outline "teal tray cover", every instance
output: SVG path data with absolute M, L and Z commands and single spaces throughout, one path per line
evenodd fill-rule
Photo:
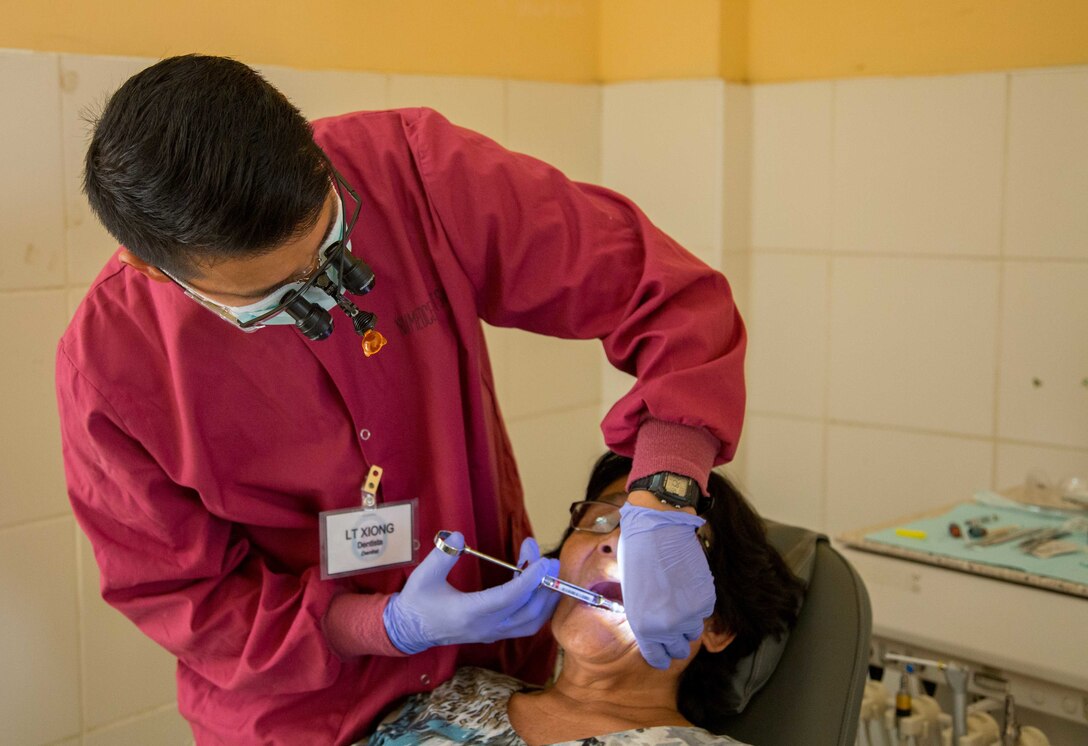
M 1076 542 L 1082 547 L 1080 552 L 1043 559 L 1026 554 L 1017 547 L 1019 540 L 987 547 L 972 546 L 967 536 L 966 520 L 988 515 L 998 515 L 998 520 L 983 524 L 989 530 L 1014 524 L 1026 528 L 1048 528 L 1060 526 L 1066 518 L 1043 515 L 1019 509 L 997 507 L 975 503 L 961 503 L 942 515 L 915 520 L 900 525 L 866 534 L 865 540 L 900 548 L 912 552 L 956 559 L 978 564 L 1005 568 L 1088 586 L 1088 535 L 1084 530 L 1065 536 L 1063 540 Z M 895 533 L 897 528 L 924 531 L 927 537 L 922 539 L 900 536 Z M 957 539 L 949 534 L 950 523 L 958 523 L 963 531 L 963 538 Z

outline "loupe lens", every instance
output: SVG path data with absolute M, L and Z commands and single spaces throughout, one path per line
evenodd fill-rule
M 331 315 L 317 304 L 311 302 L 300 296 L 290 303 L 284 310 L 295 320 L 298 329 L 308 338 L 314 341 L 324 340 L 331 335 L 333 328 L 333 321 Z
M 338 272 L 342 272 L 341 282 L 345 290 L 355 295 L 362 295 L 372 291 L 375 279 L 375 275 L 368 265 L 345 250 L 344 246 L 340 243 L 329 250 L 328 255 L 331 260 L 330 267 L 335 268 Z

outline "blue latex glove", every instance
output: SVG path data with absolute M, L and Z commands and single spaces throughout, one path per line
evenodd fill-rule
M 460 592 L 447 582 L 448 574 L 459 559 L 435 548 L 411 574 L 401 592 L 393 594 L 383 613 L 383 621 L 391 642 L 402 652 L 413 654 L 434 646 L 462 643 L 479 643 L 532 635 L 551 617 L 561 595 L 539 585 L 545 574 L 558 575 L 559 563 L 556 559 L 541 559 L 539 548 L 534 539 L 528 537 L 521 545 L 518 566 L 528 565 L 521 574 L 503 585 L 477 592 Z M 444 541 L 448 546 L 462 549 L 465 543 L 462 533 L 454 532 Z
M 655 510 L 626 503 L 620 510 L 620 536 L 618 546 L 618 559 L 625 612 L 642 655 L 652 667 L 667 669 L 672 659 L 683 659 L 690 655 L 690 643 L 702 634 L 704 620 L 713 614 L 716 597 L 713 578 L 705 555 L 694 531 L 706 522 L 697 516 L 677 510 Z

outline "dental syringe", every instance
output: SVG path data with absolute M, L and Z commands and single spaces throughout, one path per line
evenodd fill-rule
M 603 608 L 615 613 L 625 613 L 623 605 L 609 599 L 602 595 L 547 574 L 541 581 L 541 585 L 549 589 L 566 595 L 594 607 Z M 455 556 L 466 553 L 508 569 L 518 575 L 522 572 L 521 568 L 466 546 L 462 550 L 445 543 L 452 532 L 442 530 L 436 533 L 434 541 L 436 547 L 448 555 Z

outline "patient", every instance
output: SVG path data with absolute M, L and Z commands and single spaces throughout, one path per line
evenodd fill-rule
M 731 688 L 731 677 L 738 661 L 755 650 L 766 636 L 781 637 L 795 621 L 803 590 L 776 551 L 767 543 L 762 522 L 738 492 L 721 476 L 713 473 L 707 486 L 713 499 L 703 516 L 708 522 L 698 532 L 716 581 L 716 613 L 706 621 L 703 636 L 691 644 L 691 655 L 662 671 L 645 663 L 624 616 L 562 597 L 552 619 L 551 629 L 562 650 L 562 665 L 555 682 L 540 690 L 498 673 L 474 668 L 461 668 L 454 678 L 426 694 L 415 695 L 371 736 L 370 745 L 423 743 L 535 744 L 707 744 L 738 743 L 699 727 Z M 583 501 L 571 505 L 571 527 L 565 532 L 558 552 L 562 578 L 621 601 L 617 560 L 619 510 L 626 498 L 625 486 L 631 460 L 608 452 L 596 463 Z

